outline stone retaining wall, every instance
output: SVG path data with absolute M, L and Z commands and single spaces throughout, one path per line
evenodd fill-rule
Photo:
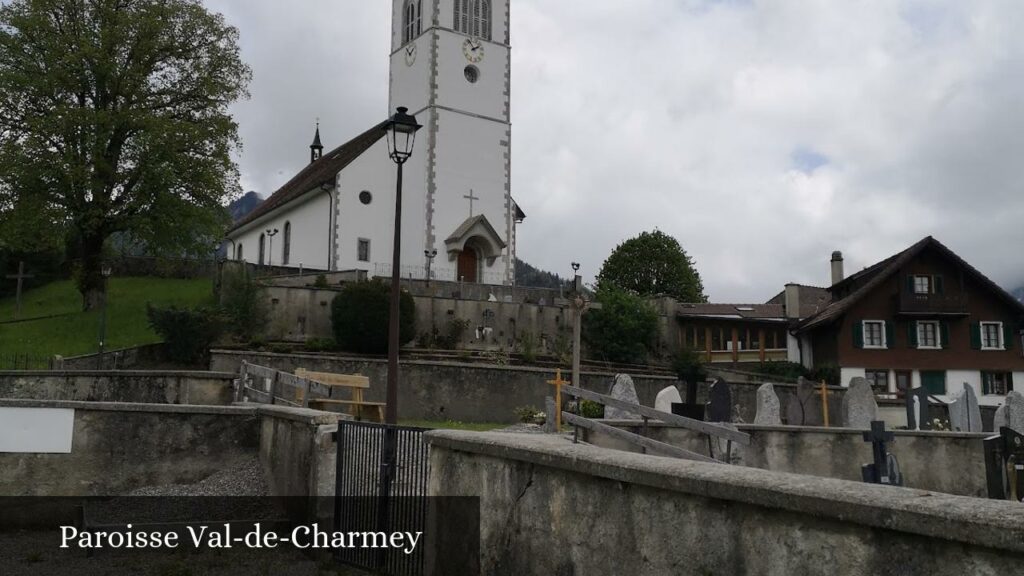
M 103 371 L 66 370 L 62 371 L 0 371 L 0 398 L 50 400 L 144 403 L 160 404 L 227 405 L 233 401 L 232 382 L 236 374 L 195 371 Z

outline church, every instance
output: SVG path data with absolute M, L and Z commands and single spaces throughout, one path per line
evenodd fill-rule
M 401 277 L 513 285 L 517 227 L 526 217 L 511 195 L 510 50 L 510 0 L 393 0 L 389 101 L 387 118 L 399 107 L 406 107 L 420 125 L 412 155 L 404 165 L 401 249 Z M 318 126 L 310 150 L 310 163 L 227 233 L 229 258 L 261 264 L 331 271 L 364 271 L 370 276 L 391 276 L 397 168 L 389 155 L 385 120 L 330 151 L 324 151 Z

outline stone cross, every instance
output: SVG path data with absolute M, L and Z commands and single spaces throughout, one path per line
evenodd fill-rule
M 950 425 L 953 431 L 968 432 L 982 432 L 983 428 L 979 403 L 973 387 L 964 382 L 963 389 L 953 395 L 953 399 L 949 406 Z
M 759 387 L 757 391 L 757 403 L 754 425 L 777 426 L 781 425 L 781 407 L 779 399 L 774 390 L 773 384 L 767 383 Z
M 890 431 L 886 431 L 884 421 L 876 421 L 870 422 L 870 430 L 863 433 L 864 442 L 872 442 L 873 463 L 862 465 L 862 477 L 865 482 L 898 486 L 902 486 L 902 479 L 898 469 L 893 470 L 889 463 L 891 455 L 887 452 L 886 443 L 894 441 L 895 435 Z
M 873 391 L 867 380 L 862 377 L 855 377 L 851 381 L 848 389 L 842 399 L 842 427 L 851 428 L 866 429 L 870 427 L 872 422 L 878 419 L 878 408 Z
M 474 209 L 474 201 L 481 198 L 474 196 L 473 190 L 471 189 L 469 194 L 462 196 L 469 200 L 470 208 L 470 217 L 474 216 L 473 215 Z
M 632 378 L 627 374 L 617 374 L 614 379 L 614 382 L 608 395 L 615 399 L 632 404 L 639 405 L 639 401 Z M 638 420 L 642 419 L 639 415 L 629 411 L 610 406 L 606 406 L 605 411 L 605 419 L 617 419 Z
M 10 274 L 6 275 L 6 278 L 16 280 L 16 293 L 14 319 L 18 319 L 21 312 L 21 297 L 23 286 L 23 280 L 33 278 L 34 276 L 30 274 L 25 274 L 24 269 L 24 262 L 20 260 L 17 274 Z
M 554 432 L 561 432 L 561 389 L 562 385 L 571 383 L 562 379 L 561 370 L 558 369 L 554 380 L 547 381 L 548 384 L 555 386 L 554 411 L 555 411 L 554 426 Z
M 674 386 L 668 386 L 658 393 L 655 400 L 655 409 L 667 413 L 673 413 L 672 408 L 672 404 L 681 403 L 682 399 L 678 389 Z

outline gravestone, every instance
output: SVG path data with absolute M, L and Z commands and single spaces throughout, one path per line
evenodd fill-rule
M 546 416 L 543 428 L 544 432 L 549 433 L 553 433 L 557 432 L 556 428 L 557 416 L 555 399 L 551 397 L 545 397 L 545 414 Z
M 917 387 L 907 392 L 906 401 L 908 429 L 913 430 L 932 430 L 932 421 L 929 397 L 929 393 L 927 389 L 923 387 Z
M 617 374 L 614 379 L 614 382 L 608 395 L 613 398 L 627 403 L 639 405 L 639 402 L 634 383 L 628 374 Z M 637 420 L 643 419 L 638 414 L 610 406 L 605 407 L 605 419 L 612 419 Z
M 798 426 L 821 426 L 823 422 L 820 402 L 815 392 L 815 384 L 800 376 L 795 393 L 790 398 L 787 408 L 787 424 Z
M 774 386 L 770 383 L 766 383 L 759 387 L 757 391 L 757 403 L 754 424 L 758 425 L 773 426 L 781 425 L 781 407 L 779 399 L 774 390 Z
M 1001 427 L 1007 427 L 1021 434 L 1024 434 L 1024 395 L 1017 391 L 1009 391 L 1003 404 L 997 409 L 994 419 L 994 429 L 997 433 Z
M 842 399 L 842 425 L 847 428 L 870 429 L 872 422 L 878 420 L 878 408 L 874 393 L 868 381 L 862 377 L 855 377 L 851 381 L 849 386 Z
M 718 378 L 712 385 L 709 391 L 709 400 L 707 414 L 707 421 L 712 422 L 732 422 L 732 398 L 730 386 L 725 380 Z
M 952 401 L 949 405 L 950 424 L 953 431 L 970 432 L 983 432 L 980 408 L 974 389 L 968 384 L 964 382 L 962 390 L 955 393 Z
M 682 402 L 681 396 L 678 390 L 675 386 L 669 386 L 659 392 L 656 397 L 655 402 L 655 410 L 672 413 L 672 404 Z

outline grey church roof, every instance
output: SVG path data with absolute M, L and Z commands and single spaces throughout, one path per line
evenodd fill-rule
M 386 135 L 386 121 L 373 127 L 342 145 L 327 153 L 321 158 L 309 164 L 246 217 L 235 224 L 228 232 L 229 234 L 300 197 L 323 184 L 333 184 L 338 173 Z

